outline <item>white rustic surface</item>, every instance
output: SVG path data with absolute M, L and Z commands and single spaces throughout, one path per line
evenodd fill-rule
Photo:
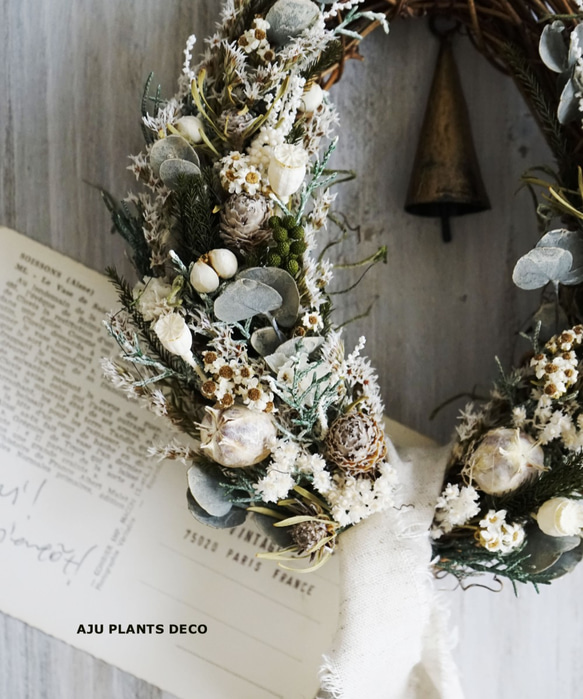
M 438 222 L 404 215 L 402 207 L 437 48 L 424 23 L 395 23 L 389 38 L 379 33 L 367 39 L 362 51 L 367 61 L 350 65 L 334 93 L 342 119 L 341 140 L 336 164 L 358 170 L 359 182 L 345 185 L 338 204 L 360 228 L 360 236 L 344 244 L 339 252 L 344 261 L 368 255 L 380 244 L 388 245 L 389 263 L 376 268 L 350 298 L 340 296 L 338 320 L 350 318 L 366 309 L 373 295 L 380 297 L 370 317 L 346 329 L 348 346 L 366 331 L 369 354 L 381 377 L 389 416 L 445 442 L 449 438 L 460 402 L 446 409 L 431 423 L 427 417 L 434 407 L 456 393 L 487 385 L 495 373 L 494 354 L 507 364 L 517 355 L 517 332 L 536 303 L 536 294 L 515 291 L 510 280 L 513 261 L 534 243 L 537 234 L 530 198 L 523 192 L 515 195 L 518 177 L 529 166 L 545 162 L 548 157 L 534 123 L 513 86 L 466 45 L 456 47 L 492 212 L 453 221 L 454 241 L 448 246 L 441 243 Z M 169 96 L 181 64 L 183 42 L 192 30 L 201 38 L 210 33 L 218 10 L 218 0 L 0 0 L 0 221 L 99 270 L 123 257 L 121 241 L 109 235 L 109 219 L 92 182 L 122 195 L 132 183 L 125 170 L 127 154 L 140 150 L 139 100 L 146 75 L 151 68 Z M 580 697 L 583 678 L 580 589 L 582 570 L 537 594 L 525 587 L 516 601 L 508 585 L 500 595 L 481 589 L 444 593 L 452 608 L 460 639 L 457 655 L 468 699 Z M 0 698 L 5 699 L 172 699 L 169 695 L 16 621 L 0 615 Z M 348 285 L 348 277 L 338 280 L 338 287 Z

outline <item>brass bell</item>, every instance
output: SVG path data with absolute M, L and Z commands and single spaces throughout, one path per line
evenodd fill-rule
M 415 215 L 441 218 L 443 241 L 451 241 L 450 217 L 483 211 L 491 207 L 481 176 L 471 132 L 467 108 L 448 34 L 441 37 L 441 46 L 433 79 L 415 159 L 405 206 L 407 212 Z

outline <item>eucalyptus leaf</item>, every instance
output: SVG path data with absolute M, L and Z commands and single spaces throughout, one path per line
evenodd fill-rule
M 257 315 L 271 312 L 281 307 L 282 303 L 282 297 L 275 289 L 261 282 L 250 279 L 238 279 L 225 287 L 224 291 L 214 301 L 214 314 L 220 320 L 230 323 L 242 321 Z
M 576 548 L 580 545 L 580 538 L 576 536 L 560 537 L 554 537 L 544 534 L 536 525 L 527 528 L 527 542 L 522 552 L 530 557 L 523 563 L 523 567 L 529 572 L 535 574 L 542 573 L 556 564 L 564 553 L 572 550 Z
M 567 276 L 571 269 L 573 257 L 569 251 L 556 247 L 537 247 L 520 258 L 515 265 L 512 278 L 514 283 L 521 289 L 530 290 L 540 288 L 549 282 L 560 283 L 562 278 Z
M 200 175 L 201 171 L 197 165 L 189 161 L 178 158 L 171 158 L 166 160 L 160 165 L 159 172 L 159 176 L 168 188 L 174 190 L 178 189 L 182 186 L 184 178 Z
M 196 502 L 210 515 L 217 517 L 224 517 L 232 508 L 232 504 L 221 485 L 219 477 L 208 469 L 203 468 L 195 463 L 188 471 L 187 477 L 190 492 Z
M 310 0 L 277 0 L 268 12 L 265 18 L 269 24 L 268 35 L 269 41 L 277 46 L 285 45 L 289 40 L 298 36 L 306 29 L 315 23 L 320 14 L 318 6 Z
M 573 258 L 571 269 L 568 274 L 563 276 L 560 281 L 563 285 L 571 285 L 580 283 L 583 279 L 583 237 L 579 231 L 570 231 L 566 229 L 556 229 L 546 233 L 538 243 L 536 247 L 556 247 L 570 252 Z
M 539 52 L 542 60 L 546 67 L 557 73 L 564 73 L 568 68 L 568 51 L 563 33 L 565 26 L 562 21 L 555 21 L 545 27 L 541 35 L 539 45 Z
M 289 273 L 282 269 L 274 267 L 253 267 L 245 270 L 238 275 L 237 279 L 250 279 L 261 282 L 275 289 L 280 295 L 282 299 L 282 305 L 273 316 L 281 327 L 292 327 L 295 323 L 297 319 L 299 310 L 300 298 L 298 288 L 296 282 Z
M 273 372 L 277 374 L 283 365 L 291 358 L 301 353 L 309 355 L 313 352 L 324 342 L 324 338 L 320 336 L 310 337 L 294 338 L 283 343 L 278 347 L 276 352 L 265 357 L 265 361 Z
M 219 529 L 226 528 L 232 528 L 241 524 L 246 520 L 247 514 L 246 510 L 238 507 L 234 507 L 225 515 L 221 517 L 212 516 L 197 503 L 188 489 L 187 492 L 187 501 L 189 510 L 195 519 L 203 524 Z
M 279 548 L 286 548 L 292 545 L 293 542 L 289 533 L 289 531 L 284 528 L 272 526 L 277 521 L 275 518 L 259 513 L 252 513 L 258 526 Z
M 576 94 L 575 83 L 573 78 L 569 78 L 562 91 L 557 112 L 557 116 L 560 123 L 564 125 L 569 123 L 577 118 L 579 114 L 579 100 Z
M 545 571 L 545 577 L 549 577 L 554 580 L 572 571 L 579 564 L 583 557 L 583 541 L 575 548 L 563 553 L 555 563 Z
M 150 151 L 150 165 L 153 172 L 156 177 L 160 176 L 160 168 L 163 162 L 170 159 L 179 159 L 186 160 L 200 167 L 200 161 L 193 147 L 181 136 L 172 135 L 155 142 Z
M 251 346 L 257 351 L 259 355 L 264 357 L 275 352 L 281 343 L 281 342 L 274 328 L 270 327 L 264 327 L 256 330 L 251 337 Z

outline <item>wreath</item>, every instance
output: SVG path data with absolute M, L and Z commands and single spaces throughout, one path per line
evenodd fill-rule
M 523 181 L 535 197 L 542 236 L 536 247 L 518 261 L 512 278 L 521 289 L 544 288 L 530 355 L 521 366 L 502 374 L 486 403 L 463 410 L 431 529 L 435 567 L 460 577 L 487 571 L 515 582 L 547 583 L 571 569 L 583 557 L 583 407 L 578 395 L 582 386 L 583 176 L 580 165 L 583 81 L 583 6 L 566 0 L 508 2 L 504 0 L 429 2 L 404 0 L 316 2 L 309 0 L 227 0 L 200 62 L 192 67 L 194 36 L 188 40 L 176 96 L 164 100 L 149 76 L 142 98 L 143 151 L 132 157 L 131 167 L 141 188 L 120 201 L 102 191 L 114 225 L 130 246 L 138 280 L 134 285 L 109 269 L 123 308 L 107 317 L 106 327 L 121 349 L 121 361 L 104 360 L 105 374 L 121 389 L 179 428 L 174 442 L 150 448 L 153 456 L 189 462 L 187 500 L 192 516 L 213 527 L 234 527 L 251 515 L 279 546 L 275 553 L 260 554 L 292 566 L 304 560 L 304 570 L 314 570 L 327 561 L 344 531 L 396 504 L 398 457 L 383 429 L 383 406 L 374 369 L 363 355 L 364 338 L 347 354 L 334 319 L 336 296 L 328 290 L 335 267 L 319 247 L 319 233 L 327 226 L 338 227 L 340 240 L 347 231 L 346 219 L 333 209 L 333 188 L 352 174 L 330 168 L 338 116 L 327 90 L 341 77 L 345 60 L 356 57 L 360 40 L 378 25 L 388 31 L 388 20 L 438 13 L 458 22 L 484 56 L 515 79 L 552 150 L 557 165 L 527 172 Z M 359 264 L 372 265 L 385 258 L 384 248 Z

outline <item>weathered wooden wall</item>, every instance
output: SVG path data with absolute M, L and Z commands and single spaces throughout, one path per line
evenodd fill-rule
M 393 24 L 389 38 L 377 32 L 362 47 L 365 62 L 351 64 L 334 94 L 342 119 L 336 164 L 358 171 L 358 181 L 344 185 L 337 204 L 359 228 L 359 235 L 338 248 L 339 260 L 347 261 L 370 254 L 380 244 L 388 245 L 388 263 L 375 268 L 351 297 L 339 297 L 338 321 L 360 314 L 378 296 L 370 317 L 347 327 L 348 347 L 364 332 L 368 337 L 367 351 L 381 377 L 388 415 L 445 442 L 451 434 L 459 402 L 429 421 L 430 410 L 454 394 L 487 385 L 495 373 L 494 354 L 507 365 L 517 353 L 517 333 L 536 303 L 536 293 L 517 292 L 510 281 L 513 262 L 537 240 L 531 201 L 524 192 L 516 194 L 518 178 L 525 169 L 549 158 L 535 125 L 512 84 L 460 40 L 457 52 L 484 177 L 493 210 L 453 221 L 454 242 L 442 244 L 437 222 L 405 215 L 402 207 L 438 45 L 422 22 Z M 169 96 L 180 68 L 184 41 L 193 30 L 201 40 L 212 31 L 219 3 L 213 0 L 0 0 L 0 221 L 99 270 L 114 262 L 123 267 L 121 242 L 109 234 L 109 220 L 93 183 L 122 195 L 133 184 L 126 168 L 127 154 L 140 150 L 139 101 L 144 80 L 151 68 Z M 581 696 L 582 666 L 581 604 L 576 590 L 583 577 L 582 571 L 535 596 L 529 589 L 517 602 L 508 588 L 500 596 L 478 589 L 444 595 L 460 628 L 459 662 L 468 698 Z M 0 615 L 0 697 L 8 699 L 105 699 L 171 697 L 14 620 Z M 338 289 L 355 277 L 338 275 Z

